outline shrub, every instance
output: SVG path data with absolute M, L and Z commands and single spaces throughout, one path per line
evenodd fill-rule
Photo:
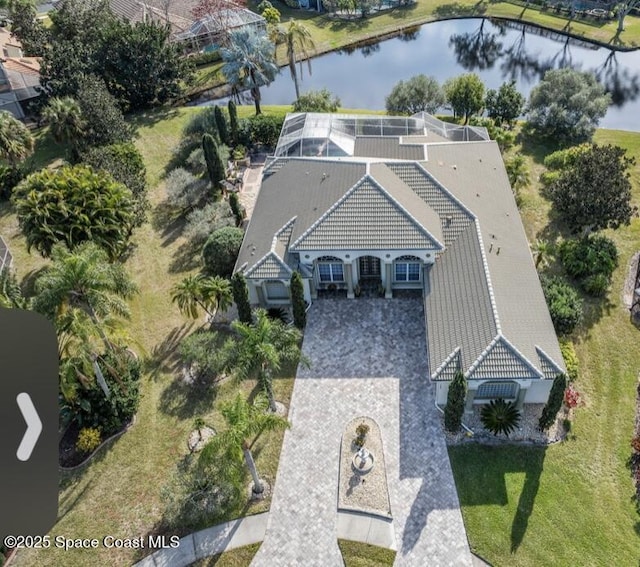
M 101 435 L 99 429 L 95 428 L 85 428 L 80 429 L 76 444 L 76 449 L 83 453 L 91 453 L 100 445 L 101 439 Z
M 188 368 L 193 378 L 200 381 L 214 380 L 220 377 L 225 367 L 225 363 L 223 351 L 220 347 L 220 340 L 217 332 L 207 331 L 193 333 L 181 341 L 178 350 L 181 360 Z
M 553 152 L 544 158 L 544 165 L 547 169 L 554 170 L 561 170 L 573 166 L 576 162 L 578 157 L 590 149 L 590 144 L 584 143 L 565 149 Z
M 566 376 L 563 374 L 558 374 L 555 378 L 550 392 L 548 400 L 543 409 L 539 422 L 539 427 L 542 431 L 548 429 L 556 420 L 557 414 L 561 407 L 564 400 L 564 396 L 566 387 Z
M 227 278 L 231 276 L 242 243 L 243 233 L 241 229 L 229 226 L 215 231 L 209 238 L 203 248 L 202 253 L 205 271 L 209 274 Z
M 184 127 L 183 132 L 183 137 L 193 137 L 201 140 L 203 134 L 208 134 L 217 135 L 217 126 L 215 118 L 215 107 L 205 107 L 205 108 L 193 115 Z
M 215 139 L 209 133 L 202 136 L 202 145 L 206 166 L 208 176 L 212 186 L 218 191 L 221 186 L 221 182 L 225 179 L 226 173 L 226 166 L 222 159 L 222 157 Z
M 332 113 L 337 111 L 341 103 L 339 98 L 333 95 L 327 88 L 316 91 L 309 91 L 301 95 L 293 104 L 293 112 L 311 112 Z
M 574 278 L 579 279 L 598 274 L 602 274 L 609 278 L 613 273 L 618 264 L 618 252 L 614 241 L 606 237 L 598 235 L 580 239 L 564 240 L 558 248 L 559 257 L 567 273 Z
M 467 385 L 466 380 L 462 372 L 457 372 L 449 387 L 447 398 L 447 402 L 444 411 L 444 423 L 447 430 L 454 433 L 459 430 L 462 422 L 462 418 L 464 410 L 467 391 Z
M 222 111 L 221 107 L 216 105 L 214 108 L 214 119 L 216 123 L 216 127 L 219 141 L 224 144 L 229 144 L 229 136 L 226 118 Z
M 203 148 L 200 146 L 193 149 L 185 161 L 185 166 L 190 172 L 196 176 L 201 176 L 206 170 L 206 163 Z
M 217 201 L 219 202 L 210 203 L 203 207 L 190 212 L 187 216 L 184 231 L 185 238 L 195 247 L 201 247 L 214 232 L 225 227 L 231 227 L 236 224 L 229 206 L 225 201 Z
M 260 114 L 250 118 L 247 122 L 249 127 L 249 136 L 252 143 L 256 145 L 260 145 L 271 148 L 275 148 L 281 131 L 284 120 L 284 116 L 277 116 Z
M 584 279 L 581 283 L 583 290 L 588 294 L 594 297 L 601 297 L 605 296 L 608 290 L 611 279 L 603 274 L 594 274 Z
M 290 286 L 292 301 L 293 316 L 294 324 L 298 329 L 303 330 L 306 325 L 306 306 L 304 298 L 303 284 L 301 276 L 299 272 L 296 271 L 292 273 Z
M 231 193 L 229 196 L 229 205 L 234 216 L 236 224 L 238 227 L 242 225 L 244 218 L 244 209 L 240 203 L 237 193 Z
M 502 433 L 507 436 L 519 425 L 521 417 L 520 413 L 513 402 L 508 402 L 500 398 L 496 400 L 491 400 L 489 404 L 484 405 L 481 410 L 481 420 L 484 427 L 495 435 Z
M 167 199 L 170 205 L 183 211 L 196 207 L 206 199 L 212 197 L 207 181 L 196 177 L 188 171 L 183 168 L 176 168 L 169 173 L 165 180 L 165 185 L 167 193 Z
M 97 359 L 110 390 L 110 395 L 108 399 L 101 388 L 96 385 L 89 389 L 81 390 L 73 418 L 76 423 L 84 427 L 101 428 L 105 438 L 121 430 L 133 417 L 137 410 L 139 402 L 139 380 L 141 369 L 139 361 L 133 359 L 124 351 L 106 353 Z
M 240 272 L 236 272 L 231 279 L 234 301 L 237 307 L 239 321 L 246 324 L 251 324 L 252 320 L 252 315 L 245 276 Z
M 235 103 L 230 99 L 228 103 L 228 110 L 230 125 L 230 139 L 231 143 L 236 144 L 238 143 L 239 124 L 238 123 L 237 109 Z
M 0 164 L 0 200 L 8 199 L 10 198 L 14 187 L 20 183 L 24 178 L 26 174 L 26 170 L 20 166 L 13 166 Z
M 577 356 L 572 342 L 566 339 L 563 339 L 559 341 L 560 348 L 567 371 L 567 377 L 570 383 L 578 379 L 579 364 Z
M 542 277 L 541 280 L 543 290 L 555 330 L 558 334 L 563 335 L 571 333 L 582 318 L 583 311 L 582 302 L 576 291 L 567 283 L 560 278 L 556 277 Z
M 570 409 L 572 409 L 578 406 L 580 401 L 580 395 L 578 391 L 574 389 L 572 385 L 567 386 L 565 391 L 563 400 L 565 405 Z
M 91 148 L 81 156 L 82 162 L 96 169 L 107 172 L 118 182 L 126 186 L 131 192 L 135 201 L 135 220 L 136 226 L 140 226 L 144 223 L 149 205 L 146 194 L 146 168 L 142 156 L 133 143 L 127 142 Z

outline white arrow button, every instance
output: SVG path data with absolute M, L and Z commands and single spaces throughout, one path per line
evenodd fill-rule
M 21 461 L 27 461 L 30 457 L 37 441 L 42 431 L 42 423 L 29 395 L 23 392 L 17 395 L 17 403 L 23 415 L 25 421 L 27 425 L 27 429 L 17 451 L 17 458 Z

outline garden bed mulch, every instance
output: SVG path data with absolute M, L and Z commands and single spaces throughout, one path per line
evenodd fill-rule
M 567 422 L 571 415 L 571 411 L 564 404 L 558 414 L 555 422 L 547 431 L 539 431 L 538 422 L 545 404 L 525 404 L 522 411 L 522 417 L 518 428 L 508 436 L 503 434 L 495 435 L 485 429 L 482 424 L 480 415 L 481 405 L 475 405 L 472 414 L 465 413 L 462 420 L 465 426 L 472 430 L 473 435 L 463 428 L 456 434 L 448 432 L 444 427 L 444 419 L 441 415 L 442 427 L 445 432 L 447 444 L 454 445 L 470 442 L 476 442 L 488 444 L 497 444 L 518 442 L 519 443 L 537 445 L 548 445 L 564 440 L 568 433 Z
M 85 464 L 107 444 L 127 431 L 135 422 L 135 415 L 132 420 L 128 422 L 118 431 L 112 435 L 103 439 L 98 447 L 90 453 L 80 451 L 76 448 L 76 444 L 80 430 L 77 424 L 73 423 L 68 426 L 61 437 L 59 444 L 59 465 L 62 470 L 72 470 L 80 467 Z

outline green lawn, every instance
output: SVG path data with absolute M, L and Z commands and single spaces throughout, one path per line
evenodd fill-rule
M 577 409 L 568 441 L 546 448 L 466 446 L 450 448 L 450 455 L 469 539 L 473 551 L 496 566 L 514 566 L 637 565 L 640 558 L 640 520 L 632 501 L 633 487 L 626 461 L 629 457 L 634 415 L 634 395 L 640 361 L 639 332 L 631 323 L 621 298 L 622 287 L 631 256 L 640 248 L 640 219 L 635 219 L 630 226 L 606 233 L 617 241 L 621 264 L 615 273 L 612 287 L 607 300 L 587 300 L 585 323 L 574 335 L 580 366 L 580 375 L 576 385 L 586 404 Z M 530 242 L 540 238 L 553 241 L 559 234 L 559 222 L 551 216 L 549 204 L 539 195 L 538 183 L 524 191 L 523 219 Z M 628 149 L 630 154 L 640 158 L 640 133 L 601 130 L 596 133 L 596 142 L 618 144 Z M 524 145 L 536 180 L 545 149 L 535 145 Z M 640 204 L 640 165 L 633 170 L 634 202 Z
M 144 354 L 146 371 L 141 384 L 141 403 L 135 425 L 86 467 L 75 473 L 60 473 L 59 521 L 50 533 L 75 538 L 100 538 L 107 534 L 122 537 L 145 536 L 160 529 L 164 512 L 160 492 L 182 458 L 188 451 L 186 443 L 195 418 L 200 416 L 216 428 L 223 429 L 223 421 L 213 404 L 233 397 L 239 387 L 228 381 L 217 390 L 195 391 L 176 380 L 179 373 L 175 358 L 175 348 L 180 338 L 202 324 L 185 319 L 170 301 L 170 287 L 185 275 L 172 268 L 183 241 L 177 226 L 167 226 L 156 209 L 164 199 L 162 177 L 165 166 L 189 116 L 199 109 L 164 109 L 140 115 L 133 121 L 137 128 L 136 144 L 144 156 L 148 171 L 152 209 L 149 222 L 137 230 L 134 238 L 135 250 L 125 265 L 142 292 L 131 302 L 130 335 L 136 339 L 136 348 Z M 20 552 L 14 564 L 20 567 L 129 565 L 148 553 L 100 548 L 96 550 L 67 552 L 52 549 L 39 552 Z M 15 216 L 6 202 L 0 205 L 0 230 L 14 255 L 17 274 L 21 278 L 46 263 L 40 256 L 27 253 Z M 261 435 L 254 448 L 258 469 L 267 480 L 275 480 L 283 432 Z M 42 132 L 37 163 L 42 165 L 59 158 L 60 150 Z M 289 369 L 288 376 L 275 380 L 276 397 L 288 404 L 293 384 L 293 371 Z M 235 512 L 242 515 L 265 511 L 269 506 L 268 500 Z M 247 381 L 240 386 L 247 395 L 256 385 Z M 183 535 L 184 530 L 170 529 L 168 534 Z
M 345 567 L 389 567 L 393 565 L 396 555 L 395 551 L 371 545 L 364 543 L 339 539 L 338 544 L 344 560 Z

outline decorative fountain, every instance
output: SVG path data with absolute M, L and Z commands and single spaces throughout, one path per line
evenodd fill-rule
M 372 454 L 363 446 L 354 454 L 352 461 L 355 472 L 361 474 L 365 474 L 372 470 L 374 463 L 374 458 Z

